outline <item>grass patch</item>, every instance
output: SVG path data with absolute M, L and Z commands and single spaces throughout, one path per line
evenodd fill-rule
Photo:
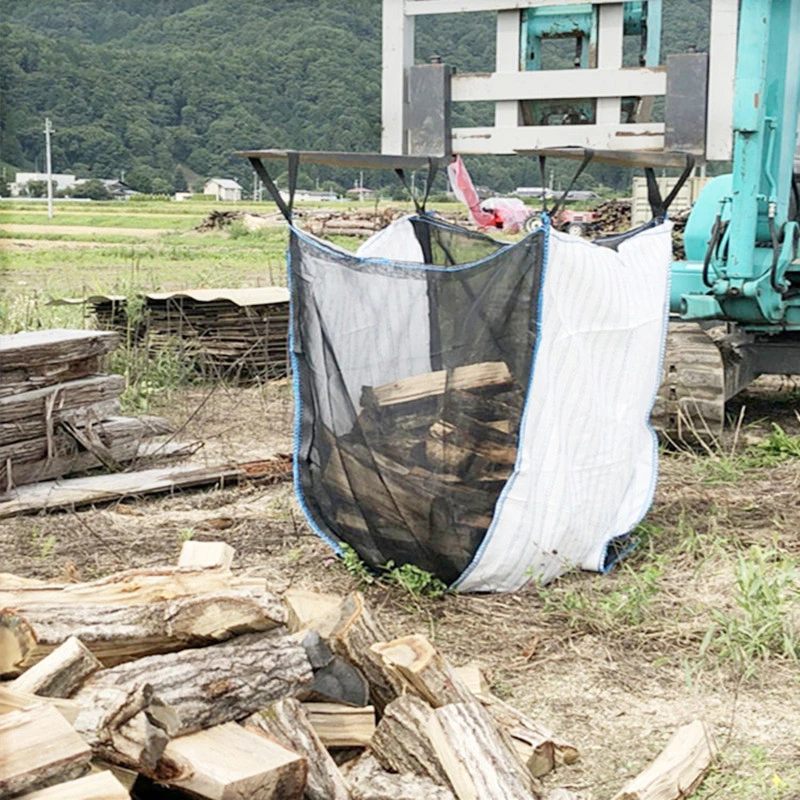
M 700 658 L 706 660 L 713 659 L 721 663 L 731 663 L 744 680 L 754 677 L 762 667 L 775 660 L 797 662 L 800 657 L 800 563 L 775 549 L 753 546 L 747 552 L 738 554 L 734 564 L 734 607 L 729 609 L 712 608 L 710 612 L 713 622 L 701 645 Z

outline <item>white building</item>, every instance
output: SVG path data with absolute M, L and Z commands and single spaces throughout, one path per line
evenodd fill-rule
M 47 179 L 47 174 L 38 172 L 17 172 L 15 175 L 15 181 L 9 185 L 9 190 L 12 197 L 20 196 L 23 192 L 29 182 L 36 181 L 42 181 L 46 183 Z M 76 176 L 72 174 L 62 174 L 52 173 L 51 178 L 55 184 L 54 191 L 62 191 L 75 184 L 77 180 Z
M 237 181 L 230 179 L 211 179 L 205 183 L 202 194 L 214 196 L 217 201 L 240 201 L 242 198 L 242 187 Z

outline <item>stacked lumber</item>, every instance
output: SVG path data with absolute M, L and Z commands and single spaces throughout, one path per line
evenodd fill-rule
M 172 432 L 166 420 L 155 417 L 132 418 L 120 416 L 119 396 L 126 385 L 123 376 L 101 373 L 101 359 L 118 344 L 116 333 L 54 329 L 0 336 L 0 494 L 16 486 L 52 479 L 102 466 L 115 471 L 121 464 L 154 454 L 161 446 L 150 439 Z
M 187 364 L 194 365 L 205 377 L 226 379 L 243 383 L 285 377 L 289 372 L 288 356 L 289 294 L 283 287 L 264 287 L 255 289 L 190 290 L 171 293 L 153 293 L 143 296 L 141 307 L 132 318 L 128 319 L 126 299 L 116 296 L 89 297 L 99 328 L 120 332 L 129 342 L 139 344 L 155 354 L 166 352 L 179 355 Z
M 392 541 L 394 561 L 423 552 L 427 561 L 417 565 L 444 578 L 442 561 L 467 560 L 488 528 L 498 492 L 513 471 L 516 455 L 516 435 L 525 396 L 504 362 L 485 362 L 410 377 L 377 387 L 363 387 L 360 413 L 351 432 L 336 439 L 330 434 L 331 452 L 322 474 L 323 484 L 333 503 L 336 524 L 351 535 L 367 534 L 378 525 L 383 539 Z
M 278 598 L 260 579 L 235 576 L 230 570 L 231 548 L 214 542 L 190 542 L 180 556 L 181 567 L 126 571 L 92 583 L 53 586 L 4 576 L 0 585 L 2 673 L 9 679 L 0 685 L 0 797 L 117 799 L 149 796 L 154 782 L 171 788 L 173 794 L 222 800 L 241 797 L 278 800 L 533 800 L 547 797 L 539 779 L 578 758 L 578 751 L 527 716 L 492 695 L 475 665 L 456 670 L 425 636 L 414 635 L 392 640 L 357 592 L 344 598 L 291 589 Z M 678 800 L 683 788 L 696 785 L 712 760 L 713 748 L 704 725 L 698 722 L 672 740 L 664 753 L 617 796 L 629 800 Z

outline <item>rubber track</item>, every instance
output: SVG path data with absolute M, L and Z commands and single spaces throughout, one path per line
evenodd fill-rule
M 718 436 L 724 424 L 726 395 L 724 362 L 720 349 L 711 336 L 695 323 L 676 322 L 669 325 L 663 366 L 662 381 L 651 417 L 653 427 L 671 437 L 680 438 Z

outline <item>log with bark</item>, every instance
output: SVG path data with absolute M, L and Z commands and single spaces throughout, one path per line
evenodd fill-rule
M 455 800 L 455 796 L 449 788 L 435 783 L 426 777 L 409 773 L 398 774 L 384 770 L 371 753 L 368 752 L 342 766 L 342 770 L 354 800 Z
M 12 689 L 46 697 L 67 698 L 92 674 L 102 668 L 102 664 L 86 646 L 76 636 L 70 636 L 48 655 L 17 678 L 7 685 Z
M 245 590 L 232 589 L 222 592 L 196 594 L 145 604 L 41 602 L 31 602 L 14 611 L 0 615 L 0 639 L 7 630 L 7 638 L 14 641 L 15 648 L 9 648 L 0 669 L 6 673 L 18 672 L 35 663 L 72 636 L 77 636 L 105 666 L 110 666 L 146 655 L 168 652 L 225 640 L 238 633 L 270 630 L 285 621 L 285 612 L 279 598 L 268 591 L 258 594 Z
M 308 765 L 308 773 L 304 796 L 309 800 L 351 800 L 351 796 L 337 765 L 329 753 L 313 726 L 301 703 L 293 698 L 286 698 L 273 704 L 268 708 L 249 717 L 243 723 L 245 728 L 259 731 L 273 737 L 285 747 L 305 757 Z
M 363 595 L 359 592 L 353 592 L 342 600 L 338 608 L 322 621 L 320 628 L 330 631 L 328 639 L 334 653 L 339 654 L 359 669 L 366 678 L 370 687 L 370 700 L 380 713 L 389 702 L 399 695 L 401 685 L 399 680 L 388 672 L 381 657 L 371 649 L 373 644 L 384 641 L 388 638 L 381 624 L 371 613 L 365 604 Z
M 284 697 L 300 694 L 311 681 L 313 673 L 303 648 L 290 637 L 274 632 L 246 634 L 222 644 L 161 655 L 153 655 L 95 673 L 74 696 L 82 708 L 75 725 L 101 756 L 113 762 L 132 766 L 152 776 L 153 755 L 157 760 L 163 747 L 155 728 L 173 737 L 244 718 Z M 137 715 L 139 728 L 132 732 L 126 722 Z M 117 735 L 133 745 L 119 748 L 114 740 Z M 144 762 L 138 765 L 135 759 L 144 757 Z
M 51 784 L 76 778 L 88 770 L 92 752 L 87 744 L 55 709 L 47 705 L 11 712 L 0 716 L 0 797 L 10 797 L 43 788 Z
M 540 797 L 535 780 L 521 764 L 512 746 L 500 733 L 485 710 L 476 702 L 448 704 L 435 709 L 430 735 L 434 750 L 459 800 L 533 800 Z

